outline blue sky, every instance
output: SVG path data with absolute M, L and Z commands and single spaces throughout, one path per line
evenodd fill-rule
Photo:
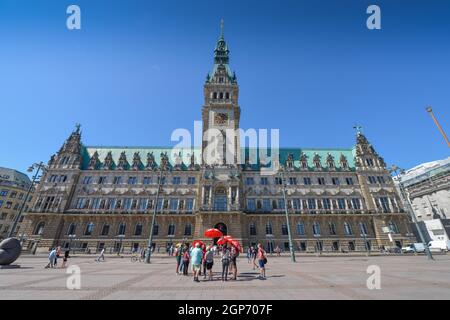
M 279 128 L 281 147 L 351 147 L 355 141 L 353 126 L 356 122 L 364 126 L 364 132 L 387 163 L 409 168 L 420 163 L 449 156 L 449 149 L 424 108 L 431 104 L 441 124 L 450 134 L 450 1 L 360 1 L 356 0 L 324 1 L 278 1 L 236 0 L 226 1 L 122 0 L 53 0 L 0 0 L 0 134 L 2 138 L 0 165 L 24 171 L 32 162 L 45 161 L 58 150 L 77 122 L 82 123 L 83 141 L 86 145 L 171 146 L 170 135 L 175 128 L 193 129 L 193 120 L 200 120 L 205 76 L 212 66 L 214 46 L 218 36 L 221 17 L 225 19 L 225 37 L 231 51 L 231 68 L 236 71 L 240 88 L 241 128 Z M 80 5 L 82 17 L 82 30 L 69 31 L 66 27 L 66 8 L 71 4 Z M 366 9 L 371 3 L 381 6 L 382 29 L 373 31 L 366 29 Z

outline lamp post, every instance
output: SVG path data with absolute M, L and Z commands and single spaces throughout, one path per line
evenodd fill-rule
M 37 179 L 40 177 L 39 174 L 41 170 L 45 173 L 46 168 L 42 161 L 41 163 L 35 163 L 28 168 L 27 172 L 33 172 L 36 168 L 36 171 L 33 177 L 30 185 L 24 198 L 21 206 L 19 212 L 15 218 L 12 227 L 9 232 L 8 237 L 9 238 L 13 237 L 14 234 L 21 217 L 24 209 L 28 200 L 30 194 Z
M 361 237 L 362 237 L 364 241 L 364 245 L 366 253 L 366 256 L 369 256 L 369 248 L 368 248 L 366 235 L 363 231 L 363 233 L 361 233 Z
M 157 211 L 159 197 L 162 187 L 163 171 L 161 167 L 160 168 L 160 173 L 158 182 L 158 186 L 156 194 L 154 207 L 152 219 L 150 227 L 150 232 L 147 249 L 145 260 L 145 263 L 150 264 L 153 238 L 153 235 L 155 222 Z
M 424 246 L 426 251 L 428 260 L 434 260 L 434 259 L 428 246 L 426 242 L 422 232 L 418 224 L 418 222 L 414 213 L 412 207 L 409 197 L 406 192 L 403 185 L 399 172 L 403 174 L 404 170 L 395 165 L 392 165 L 390 170 L 388 170 L 392 173 L 395 173 L 399 186 L 400 191 L 403 198 L 406 202 L 407 208 L 407 210 L 412 220 L 415 225 L 419 235 L 420 239 Z
M 289 246 L 291 258 L 291 262 L 296 262 L 294 249 L 291 231 L 290 224 L 289 214 L 286 193 L 286 180 L 283 173 L 284 168 L 282 166 L 279 171 L 281 177 L 282 187 L 284 202 L 284 206 L 286 219 L 287 229 L 289 241 Z
M 364 242 L 364 245 L 366 253 L 366 256 L 369 256 L 370 252 L 367 242 L 367 236 L 366 231 L 362 222 L 361 221 L 359 225 L 361 234 L 359 235 L 363 238 Z
M 72 241 L 76 238 L 76 234 L 70 234 L 69 236 L 68 234 L 69 240 L 69 248 L 68 246 L 69 253 L 71 251 L 72 247 Z
M 126 236 L 122 234 L 117 236 L 119 239 L 120 240 L 119 249 L 117 253 L 117 254 L 119 257 L 122 250 L 122 246 L 123 240 L 125 237 Z
M 314 236 L 316 239 L 316 255 L 319 256 L 320 256 L 322 252 L 320 244 L 320 240 L 319 240 L 321 235 L 319 234 L 314 234 Z

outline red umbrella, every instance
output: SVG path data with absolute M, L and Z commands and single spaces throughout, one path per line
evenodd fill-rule
M 222 232 L 219 230 L 215 228 L 210 228 L 212 229 L 209 229 L 204 232 L 204 236 L 210 238 L 219 238 L 223 236 Z
M 194 240 L 192 243 L 192 247 L 195 247 L 197 242 L 198 243 L 199 243 L 201 248 L 203 245 L 204 247 L 204 243 L 200 240 Z
M 220 238 L 217 242 L 218 245 L 222 245 L 226 244 L 227 240 L 223 238 Z
M 240 250 L 241 246 L 239 242 L 236 240 L 232 239 L 230 242 L 233 246 Z

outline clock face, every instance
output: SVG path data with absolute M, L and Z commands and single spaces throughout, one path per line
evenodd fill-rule
M 227 113 L 215 113 L 214 119 L 214 123 L 217 125 L 223 125 L 228 124 L 228 120 L 229 118 Z

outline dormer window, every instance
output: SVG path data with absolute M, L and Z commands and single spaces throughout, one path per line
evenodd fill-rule
M 228 92 L 227 91 L 225 96 L 227 100 L 230 99 L 230 93 Z
M 223 99 L 223 92 L 220 92 L 219 95 L 219 99 Z
M 223 77 L 219 77 L 219 83 L 223 83 L 224 82 L 224 78 Z
M 217 92 L 214 92 L 213 95 L 213 99 L 217 99 Z

